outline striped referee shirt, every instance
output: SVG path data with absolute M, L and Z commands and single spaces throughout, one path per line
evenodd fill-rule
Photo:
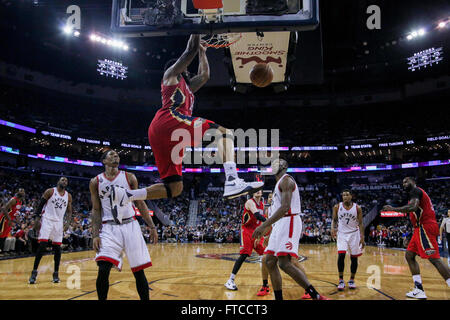
M 447 217 L 443 219 L 441 226 L 444 226 L 444 230 L 446 233 L 450 233 L 450 217 Z

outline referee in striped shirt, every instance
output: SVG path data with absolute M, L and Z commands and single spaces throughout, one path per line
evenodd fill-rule
M 443 231 L 445 230 L 447 241 L 448 259 L 448 263 L 450 267 L 450 208 L 448 211 L 448 217 L 445 217 L 442 221 L 440 228 L 440 236 L 441 242 L 443 238 L 442 237 Z

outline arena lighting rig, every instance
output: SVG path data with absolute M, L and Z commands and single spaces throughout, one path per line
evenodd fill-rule
M 99 74 L 103 76 L 110 77 L 123 80 L 127 78 L 128 68 L 128 67 L 123 65 L 121 62 L 117 62 L 112 60 L 106 59 L 100 60 L 99 58 L 97 66 L 97 70 Z
M 430 67 L 434 64 L 439 64 L 443 59 L 443 47 L 437 48 L 433 47 L 416 53 L 411 57 L 407 58 L 408 62 L 408 70 L 413 72 L 420 69 Z

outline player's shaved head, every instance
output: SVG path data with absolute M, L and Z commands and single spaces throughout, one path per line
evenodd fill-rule
M 277 175 L 288 169 L 288 162 L 285 160 L 281 158 L 278 158 L 273 161 L 271 165 L 272 170 L 272 174 Z
M 405 177 L 403 180 L 403 188 L 407 191 L 409 192 L 411 189 L 415 187 L 416 183 L 414 178 L 412 177 Z

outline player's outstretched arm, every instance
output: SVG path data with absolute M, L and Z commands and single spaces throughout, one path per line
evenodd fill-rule
M 194 93 L 197 91 L 209 80 L 210 76 L 210 70 L 208 61 L 206 53 L 207 48 L 205 44 L 201 43 L 199 47 L 198 55 L 199 57 L 199 63 L 198 74 L 190 80 L 190 87 L 192 92 Z
M 149 213 L 149 210 L 146 204 L 143 200 L 138 200 L 134 202 L 146 224 L 150 227 L 150 237 L 151 243 L 157 244 L 158 240 L 158 236 L 155 225 Z M 138 181 L 135 175 L 131 173 L 126 172 L 131 189 L 134 190 L 138 189 Z
M 186 49 L 177 61 L 168 69 L 166 71 L 163 77 L 163 81 L 164 85 L 173 85 L 178 83 L 177 76 L 184 72 L 191 63 L 197 54 L 200 46 L 200 35 L 191 35 Z
M 97 252 L 99 252 L 101 244 L 99 234 L 101 227 L 102 223 L 101 208 L 101 204 L 98 192 L 98 187 L 97 178 L 91 179 L 89 187 L 91 196 L 92 208 L 91 217 L 92 229 L 93 249 Z

